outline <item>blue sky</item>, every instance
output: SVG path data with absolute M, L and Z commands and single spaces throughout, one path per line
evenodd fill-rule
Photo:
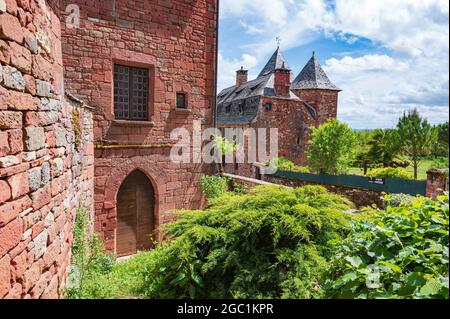
M 433 124 L 447 121 L 449 110 L 449 73 L 449 37 L 449 3 L 445 0 L 332 0 L 221 0 L 219 46 L 219 90 L 234 84 L 236 70 L 242 66 L 249 69 L 250 78 L 255 78 L 277 47 L 276 37 L 281 37 L 281 48 L 295 74 L 299 73 L 314 52 L 331 80 L 342 89 L 338 110 L 338 118 L 357 129 L 393 127 L 404 111 L 415 108 Z

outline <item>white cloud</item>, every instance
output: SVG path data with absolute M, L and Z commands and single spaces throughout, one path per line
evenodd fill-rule
M 392 127 L 404 110 L 415 107 L 433 122 L 441 122 L 448 118 L 449 66 L 449 4 L 447 0 L 423 0 L 419 1 L 403 0 L 336 0 L 332 2 L 323 0 L 221 0 L 222 19 L 238 19 L 245 32 L 252 35 L 253 42 L 244 47 L 246 52 L 251 58 L 248 65 L 245 56 L 238 60 L 229 60 L 225 57 L 219 56 L 221 63 L 219 77 L 222 88 L 234 83 L 234 71 L 242 64 L 256 74 L 258 70 L 251 69 L 260 66 L 274 49 L 276 36 L 281 35 L 283 50 L 301 46 L 322 36 L 352 44 L 360 38 L 367 38 L 379 46 L 386 48 L 388 53 L 383 54 L 351 52 L 346 56 L 336 56 L 325 63 L 324 68 L 333 82 L 343 89 L 340 96 L 339 117 L 356 128 L 371 127 Z
M 258 64 L 258 60 L 253 56 L 248 54 L 244 54 L 240 59 L 226 59 L 220 51 L 218 55 L 219 84 L 218 82 L 219 91 L 222 89 L 235 84 L 236 80 L 236 71 L 242 67 L 248 68 L 252 68 Z M 249 78 L 255 77 L 257 76 L 253 74 L 249 74 Z

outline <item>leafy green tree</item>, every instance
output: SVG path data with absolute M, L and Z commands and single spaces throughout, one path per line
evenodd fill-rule
M 225 137 L 223 137 L 219 135 L 214 135 L 214 147 L 217 151 L 217 154 L 223 159 L 218 161 L 219 163 L 219 175 L 223 177 L 224 171 L 224 162 L 223 157 L 224 157 L 228 154 L 230 154 L 238 150 L 239 146 L 236 142 L 236 141 L 231 142 Z
M 419 158 L 430 154 L 437 142 L 438 138 L 438 130 L 429 124 L 428 121 L 420 116 L 417 110 L 413 110 L 407 114 L 405 113 L 399 120 L 397 126 L 400 139 L 402 143 L 402 148 L 412 161 L 414 169 L 414 178 L 417 179 Z
M 312 171 L 331 174 L 335 174 L 345 172 L 350 164 L 355 158 L 355 148 L 357 144 L 357 140 L 355 132 L 347 125 L 335 119 L 332 119 L 317 128 L 311 128 L 312 131 L 310 143 L 308 150 L 308 162 Z
M 369 152 L 370 150 L 370 144 L 372 137 L 373 132 L 369 131 L 363 131 L 359 132 L 356 132 L 357 136 L 358 143 L 356 147 L 356 158 L 354 163 L 356 167 L 361 167 L 364 171 L 364 175 L 366 175 L 370 164 L 372 160 Z
M 384 168 L 391 166 L 391 164 L 401 152 L 401 144 L 399 136 L 398 131 L 394 129 L 388 129 L 384 130 L 378 129 L 373 132 L 371 139 L 369 143 L 370 147 L 368 154 L 370 161 L 376 164 L 382 164 Z
M 438 131 L 438 142 L 432 153 L 433 153 L 434 156 L 448 157 L 449 155 L 449 122 L 445 122 L 447 123 L 440 124 L 435 127 Z

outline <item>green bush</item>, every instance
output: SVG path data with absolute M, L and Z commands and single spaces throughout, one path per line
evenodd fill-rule
M 433 163 L 432 164 L 432 168 L 443 169 L 449 169 L 449 161 L 448 157 L 434 157 L 436 158 L 432 158 Z
M 449 211 L 448 202 L 448 196 L 440 198 L 436 201 L 424 198 L 418 198 L 409 205 L 397 207 L 389 207 L 370 220 L 355 221 L 351 235 L 344 242 L 336 242 L 334 246 L 336 252 L 331 261 L 328 276 L 325 286 L 328 298 L 448 298 L 449 275 L 448 270 Z
M 98 238 L 96 234 L 90 235 L 87 218 L 87 211 L 83 206 L 78 206 L 74 227 L 74 238 L 72 246 L 72 252 L 71 271 L 69 275 L 69 283 L 66 292 L 67 299 L 77 299 L 94 298 L 91 287 L 97 285 L 97 281 L 101 275 L 108 274 L 113 268 L 115 264 L 114 256 L 107 253 L 103 250 L 103 243 Z
M 303 166 L 298 166 L 288 159 L 284 157 L 278 157 L 273 159 L 266 165 L 270 166 L 268 165 L 276 166 L 279 170 L 296 172 L 301 173 L 310 173 L 310 171 L 309 167 Z
M 411 180 L 414 179 L 413 175 L 403 169 L 397 168 L 388 167 L 386 168 L 380 168 L 371 170 L 367 175 L 368 177 L 381 178 L 394 178 Z
M 386 207 L 390 206 L 391 207 L 396 207 L 409 206 L 417 199 L 414 196 L 406 194 L 390 194 L 383 197 L 383 206 Z
M 212 199 L 218 197 L 222 195 L 227 191 L 229 187 L 230 179 L 226 177 L 216 176 L 203 176 L 201 179 L 200 184 L 201 190 L 204 195 L 209 199 Z
M 143 285 L 135 290 L 147 298 L 317 298 L 322 296 L 321 284 L 320 280 L 326 268 L 327 260 L 335 253 L 327 243 L 332 240 L 341 240 L 349 233 L 350 215 L 344 212 L 353 206 L 348 200 L 340 196 L 328 193 L 322 186 L 309 186 L 293 190 L 282 187 L 262 186 L 250 190 L 247 194 L 236 195 L 229 193 L 211 199 L 209 208 L 202 211 L 188 211 L 180 212 L 178 220 L 165 227 L 166 234 L 170 240 L 163 243 L 147 254 L 140 273 L 135 276 L 143 278 Z

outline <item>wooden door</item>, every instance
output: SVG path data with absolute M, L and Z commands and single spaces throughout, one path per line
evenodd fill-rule
M 126 178 L 119 190 L 117 197 L 117 212 L 118 220 L 116 236 L 116 252 L 118 256 L 126 256 L 134 254 L 141 250 L 147 250 L 152 248 L 151 236 L 153 235 L 154 227 L 154 191 L 151 183 L 145 175 L 139 171 L 135 171 Z

